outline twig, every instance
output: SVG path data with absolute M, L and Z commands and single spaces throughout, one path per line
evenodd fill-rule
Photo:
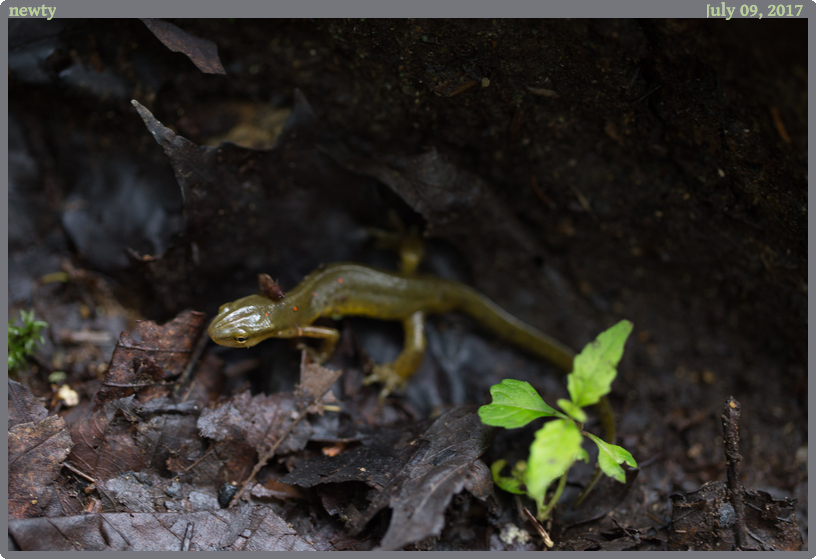
M 639 102 L 656 91 L 662 87 L 662 84 L 656 87 L 640 98 L 636 100 L 633 104 L 633 105 Z
M 189 551 L 193 536 L 194 526 L 193 522 L 189 522 L 186 527 L 186 528 L 183 540 L 182 539 L 181 551 Z
M 90 476 L 82 472 L 76 468 L 72 466 L 67 462 L 63 462 L 63 466 L 65 467 L 74 473 L 80 476 L 94 484 L 96 483 L 96 480 Z
M 579 189 L 573 185 L 569 185 L 578 200 L 580 204 L 587 213 L 597 222 L 598 219 L 587 199 Z
M 779 135 L 782 140 L 787 144 L 791 144 L 791 139 L 781 118 L 780 114 L 776 106 L 771 106 L 770 110 L 774 124 Z
M 724 412 L 721 417 L 722 421 L 724 438 L 724 447 L 727 469 L 727 483 L 731 502 L 735 512 L 734 532 L 736 547 L 740 550 L 746 549 L 747 543 L 747 534 L 745 522 L 745 512 L 743 500 L 743 487 L 739 478 L 739 471 L 742 458 L 739 452 L 739 438 L 738 425 L 741 409 L 741 404 L 731 396 L 727 400 L 724 407 Z
M 191 465 L 181 470 L 179 473 L 185 473 L 192 469 L 214 452 L 215 446 L 211 444 L 210 448 L 199 458 Z
M 554 547 L 554 543 L 549 535 L 533 514 L 524 506 L 524 512 L 539 534 L 542 538 L 546 546 L 550 548 Z
M 531 181 L 531 185 L 537 197 L 547 206 L 551 209 L 555 209 L 556 206 L 554 202 L 548 198 L 538 184 L 535 175 L 531 175 L 530 179 Z
M 177 383 L 173 391 L 175 397 L 177 396 L 182 387 L 188 383 L 193 371 L 198 363 L 209 338 L 206 331 L 202 331 L 200 337 L 195 346 L 185 369 L 177 381 Z M 185 402 L 189 395 L 188 391 L 181 400 Z

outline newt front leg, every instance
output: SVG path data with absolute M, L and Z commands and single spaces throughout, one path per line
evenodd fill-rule
M 299 349 L 304 349 L 314 362 L 321 364 L 325 362 L 333 353 L 339 340 L 340 336 L 337 329 L 329 327 L 305 326 L 298 328 L 298 335 L 302 337 L 320 338 L 322 342 L 319 349 L 313 348 L 304 344 L 299 344 Z
M 364 384 L 383 383 L 383 388 L 380 393 L 380 398 L 384 398 L 395 389 L 403 389 L 421 364 L 426 350 L 425 323 L 425 313 L 417 311 L 408 318 L 402 321 L 405 337 L 403 349 L 397 358 L 389 363 L 372 365 L 372 373 L 364 379 Z

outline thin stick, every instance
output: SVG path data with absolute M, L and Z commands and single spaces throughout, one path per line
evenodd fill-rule
M 724 447 L 727 469 L 727 483 L 731 502 L 735 512 L 734 534 L 736 546 L 738 550 L 746 549 L 747 542 L 747 534 L 745 522 L 745 513 L 743 499 L 743 487 L 739 478 L 739 471 L 742 458 L 739 452 L 739 438 L 738 425 L 741 409 L 741 404 L 731 396 L 727 400 L 724 407 L 724 412 L 721 417 L 722 421 L 724 438 Z
M 196 466 L 204 460 L 209 456 L 215 451 L 215 446 L 211 444 L 210 448 L 198 459 L 194 461 L 194 463 L 178 472 L 179 474 L 187 472 Z
M 74 473 L 80 476 L 94 484 L 96 483 L 96 480 L 72 466 L 67 462 L 63 462 L 63 466 L 65 467 Z
M 542 538 L 546 546 L 550 548 L 554 547 L 554 543 L 549 535 L 533 514 L 524 506 L 524 512 L 539 534 Z
M 202 331 L 199 339 L 193 349 L 192 353 L 185 369 L 177 380 L 177 383 L 173 391 L 174 396 L 177 396 L 182 387 L 187 385 L 194 370 L 200 359 L 205 347 L 209 340 L 206 330 Z M 189 394 L 189 390 L 181 400 L 185 402 Z

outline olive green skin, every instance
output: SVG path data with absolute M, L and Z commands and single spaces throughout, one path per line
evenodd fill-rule
M 339 263 L 326 266 L 310 274 L 283 298 L 275 300 L 262 295 L 252 295 L 221 306 L 208 331 L 211 338 L 218 344 L 233 347 L 251 347 L 268 338 L 323 337 L 303 332 L 318 318 L 328 316 L 361 316 L 387 320 L 407 321 L 416 313 L 435 314 L 457 311 L 465 313 L 503 339 L 552 362 L 568 373 L 572 368 L 573 352 L 569 348 L 531 326 L 517 319 L 471 288 L 460 283 L 429 276 L 417 276 L 386 271 L 354 263 Z

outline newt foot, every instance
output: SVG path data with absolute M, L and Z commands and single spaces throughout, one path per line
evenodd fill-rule
M 363 381 L 364 386 L 376 383 L 382 383 L 383 387 L 380 392 L 379 399 L 382 400 L 396 390 L 404 390 L 407 384 L 407 380 L 401 377 L 390 364 L 375 364 L 371 366 L 371 372 Z

